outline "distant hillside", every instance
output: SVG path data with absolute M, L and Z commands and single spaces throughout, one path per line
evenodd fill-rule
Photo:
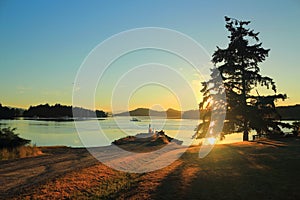
M 170 108 L 166 111 L 167 115 L 167 118 L 171 118 L 178 119 L 182 118 L 182 112 L 171 108 Z
M 199 119 L 200 114 L 200 110 L 196 110 L 180 111 L 172 109 L 171 108 L 166 111 L 159 111 L 153 110 L 146 108 L 138 108 L 136 109 L 128 112 L 124 112 L 116 114 L 113 115 L 116 116 L 156 116 L 166 118 L 164 117 L 179 119 L 179 118 L 186 119 Z M 278 112 L 282 117 L 282 120 L 300 120 L 300 104 L 296 104 L 298 105 L 288 106 L 280 106 L 276 108 Z
M 1 102 L 0 104 L 0 119 L 12 119 L 16 117 L 20 117 L 22 114 L 24 110 L 17 108 L 13 108 L 5 106 L 2 106 Z
M 114 114 L 112 115 L 115 116 L 149 116 L 150 111 L 151 113 L 151 115 L 160 116 L 160 113 L 157 111 L 146 108 L 137 108 L 137 109 L 129 111 L 130 112 L 125 112 Z
M 283 121 L 284 120 L 300 120 L 300 104 L 296 104 L 298 105 L 288 106 L 282 106 L 276 107 L 277 110 L 280 115 L 281 115 Z M 183 112 L 182 118 L 187 119 L 199 119 L 200 114 L 199 110 L 191 110 Z
M 94 111 L 82 108 L 78 108 L 76 107 L 72 108 L 72 106 L 68 106 L 57 104 L 51 106 L 48 104 L 43 104 L 45 105 L 30 106 L 30 108 L 29 109 L 24 111 L 23 114 L 24 117 L 34 118 L 38 117 L 39 118 L 58 118 L 67 117 L 72 118 L 73 116 L 73 112 L 78 118 L 78 116 L 83 117 L 96 117 L 94 116 L 101 117 L 107 117 L 107 115 L 104 111 L 98 110 Z
M 198 110 L 187 110 L 189 111 L 184 111 L 182 115 L 182 118 L 185 119 L 199 119 L 200 117 L 200 111 Z
M 298 105 L 290 106 L 280 106 L 276 108 L 279 114 L 281 115 L 283 121 L 284 120 L 300 120 L 300 104 L 296 104 Z
M 176 110 L 171 108 L 166 111 L 158 111 L 146 108 L 137 108 L 137 109 L 129 111 L 130 112 L 124 112 L 116 114 L 113 115 L 116 116 L 151 116 L 162 117 L 173 118 L 177 119 L 181 118 L 181 111 Z
M 166 117 L 169 119 L 181 119 L 182 117 L 182 113 L 181 111 L 170 108 L 168 110 L 164 111 L 160 111 L 154 110 L 147 108 L 139 108 L 132 110 L 128 112 L 121 112 L 123 113 L 114 114 L 114 116 L 150 116 L 161 117 L 165 118 Z

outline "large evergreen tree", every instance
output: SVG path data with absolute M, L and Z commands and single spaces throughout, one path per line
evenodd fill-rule
M 280 117 L 276 111 L 274 102 L 278 99 L 285 99 L 287 95 L 281 94 L 276 94 L 276 85 L 272 78 L 260 75 L 260 69 L 258 64 L 264 61 L 268 55 L 270 49 L 264 49 L 258 38 L 259 33 L 245 27 L 249 25 L 250 21 L 240 21 L 233 18 L 225 17 L 226 25 L 226 29 L 231 33 L 228 37 L 230 41 L 227 48 L 223 49 L 218 47 L 211 58 L 214 65 L 212 71 L 210 80 L 202 83 L 203 87 L 201 91 L 203 94 L 203 100 L 200 104 L 200 110 L 202 122 L 199 126 L 196 135 L 199 138 L 205 137 L 207 131 L 212 125 L 212 120 L 211 118 L 212 112 L 222 115 L 226 111 L 226 116 L 224 125 L 222 135 L 235 132 L 243 132 L 243 141 L 249 141 L 249 130 L 254 129 L 259 135 L 264 134 L 271 135 L 269 134 L 281 133 L 280 125 L 289 127 L 289 125 L 279 122 Z M 259 88 L 265 88 L 273 90 L 273 95 L 263 96 L 258 93 Z M 225 99 L 218 98 L 224 94 Z M 224 123 L 219 121 L 218 123 Z

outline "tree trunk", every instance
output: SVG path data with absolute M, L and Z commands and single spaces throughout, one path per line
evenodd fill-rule
M 248 130 L 244 130 L 243 135 L 243 141 L 249 141 L 249 134 Z
M 248 123 L 248 118 L 247 113 L 248 115 L 247 108 L 247 103 L 246 92 L 246 88 L 245 71 L 243 67 L 242 72 L 242 90 L 243 110 L 244 114 L 243 119 L 244 117 L 243 121 L 244 119 L 243 126 L 243 141 L 249 141 Z M 244 62 L 243 64 L 242 62 L 242 66 L 244 66 Z M 243 58 L 242 61 L 243 62 Z

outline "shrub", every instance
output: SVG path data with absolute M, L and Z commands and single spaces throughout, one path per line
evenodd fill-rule
M 19 135 L 13 132 L 17 129 L 8 127 L 6 128 L 0 128 L 0 160 L 5 160 L 18 158 L 22 158 L 32 156 L 36 156 L 42 154 L 42 153 L 39 148 L 34 145 L 35 146 L 29 146 L 30 140 L 24 139 L 18 136 Z
M 0 129 L 0 149 L 6 148 L 8 149 L 12 149 L 18 147 L 23 146 L 30 143 L 30 140 L 24 139 L 18 136 L 19 135 L 13 132 L 17 129 L 16 128 L 12 128 L 8 127 L 6 128 L 4 128 Z

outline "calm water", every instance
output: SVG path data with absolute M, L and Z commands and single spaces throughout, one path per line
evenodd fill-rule
M 192 140 L 195 128 L 199 122 L 198 120 L 184 119 L 152 119 L 140 117 L 141 122 L 132 122 L 129 117 L 116 117 L 114 118 L 108 118 L 104 120 L 97 120 L 97 119 L 85 121 L 77 121 L 77 127 L 80 132 L 80 135 L 78 132 L 73 121 L 62 122 L 27 120 L 0 120 L 0 127 L 15 127 L 17 128 L 16 132 L 22 137 L 31 140 L 31 143 L 40 146 L 63 145 L 75 147 L 90 146 L 103 146 L 110 145 L 113 140 L 129 135 L 134 135 L 138 133 L 144 133 L 148 131 L 149 123 L 154 130 L 164 130 L 169 135 L 178 139 L 183 140 L 185 145 L 188 145 L 192 143 L 199 143 L 199 140 Z M 225 140 L 217 142 L 220 143 L 229 143 L 242 141 L 242 134 L 235 134 L 227 135 Z M 86 141 L 84 146 L 81 141 Z M 250 139 L 252 138 L 250 134 Z
M 17 128 L 16 132 L 22 137 L 31 140 L 31 143 L 40 146 L 63 145 L 75 147 L 79 147 L 86 146 L 82 144 L 82 137 L 85 137 L 89 139 L 87 146 L 102 146 L 110 145 L 112 141 L 128 135 L 134 135 L 138 133 L 147 133 L 150 122 L 153 130 L 164 130 L 169 135 L 185 141 L 187 144 L 193 140 L 191 138 L 194 133 L 194 130 L 198 123 L 198 120 L 176 119 L 166 119 L 168 120 L 158 119 L 140 118 L 141 122 L 132 122 L 129 117 L 118 117 L 114 118 L 108 118 L 104 120 L 98 120 L 96 119 L 84 121 L 77 121 L 77 126 L 80 131 L 80 136 L 73 121 L 58 122 L 50 121 L 26 120 L 0 120 L 0 127 L 8 127 Z M 97 137 L 97 140 L 93 139 Z M 99 126 L 101 130 L 100 132 Z

